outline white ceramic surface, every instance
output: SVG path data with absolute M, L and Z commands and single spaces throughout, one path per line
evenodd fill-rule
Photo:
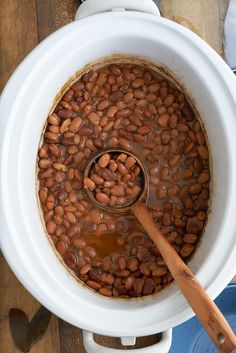
M 163 331 L 177 325 L 194 315 L 177 287 L 173 284 L 155 297 L 148 297 L 133 301 L 106 298 L 94 293 L 76 281 L 64 268 L 49 245 L 39 216 L 35 186 L 35 171 L 37 150 L 42 129 L 55 96 L 65 82 L 87 63 L 116 52 L 132 55 L 140 55 L 156 63 L 163 64 L 173 71 L 195 99 L 195 103 L 203 119 L 210 142 L 213 164 L 213 190 L 212 209 L 204 237 L 190 265 L 200 281 L 212 298 L 216 297 L 230 280 L 235 272 L 236 247 L 235 242 L 236 220 L 236 160 L 234 156 L 236 149 L 236 80 L 229 68 L 216 52 L 194 33 L 171 21 L 151 14 L 132 11 L 117 10 L 100 14 L 96 14 L 67 25 L 53 34 L 36 47 L 19 66 L 10 79 L 2 94 L 0 105 L 0 182 L 1 246 L 4 254 L 11 267 L 19 279 L 36 298 L 58 316 L 74 325 L 90 331 L 113 336 L 143 336 Z

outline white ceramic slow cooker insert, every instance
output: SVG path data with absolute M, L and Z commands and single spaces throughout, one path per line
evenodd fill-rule
M 213 299 L 219 294 L 234 275 L 236 268 L 236 248 L 235 244 L 236 218 L 236 160 L 234 156 L 236 149 L 236 79 L 229 68 L 216 52 L 195 34 L 183 27 L 158 15 L 158 11 L 152 0 L 146 0 L 137 8 L 144 11 L 124 11 L 124 7 L 134 9 L 136 1 L 108 0 L 87 0 L 80 8 L 77 14 L 78 21 L 70 24 L 57 31 L 35 48 L 20 65 L 12 76 L 2 94 L 0 106 L 0 176 L 1 248 L 9 264 L 21 282 L 39 301 L 55 314 L 74 325 L 88 331 L 106 335 L 123 337 L 142 336 L 165 331 L 190 318 L 193 314 L 186 301 L 174 283 L 157 295 L 131 301 L 122 299 L 107 298 L 93 292 L 75 280 L 59 261 L 48 241 L 39 215 L 35 182 L 35 171 L 37 152 L 42 130 L 55 97 L 65 82 L 86 64 L 115 53 L 140 56 L 156 64 L 164 65 L 173 72 L 192 97 L 205 125 L 211 150 L 213 183 L 212 206 L 204 237 L 189 266 Z M 106 351 L 104 347 L 96 346 L 88 332 L 85 338 L 88 352 L 93 351 L 97 353 Z M 160 352 L 167 352 L 170 344 L 170 330 L 163 337 L 168 341 L 166 345 L 159 343 Z M 141 350 L 145 352 L 157 351 L 157 345 Z M 117 10 L 94 14 L 90 12 L 99 12 L 100 5 L 103 10 Z M 124 343 L 132 343 L 132 339 L 123 339 Z

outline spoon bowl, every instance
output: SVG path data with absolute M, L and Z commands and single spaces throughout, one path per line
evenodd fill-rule
M 113 214 L 121 214 L 130 213 L 130 208 L 134 203 L 139 202 L 147 203 L 149 194 L 149 189 L 148 174 L 144 163 L 138 156 L 131 152 L 123 149 L 111 148 L 102 151 L 93 155 L 86 167 L 84 174 L 84 178 L 88 178 L 91 174 L 91 169 L 102 156 L 107 153 L 112 155 L 119 154 L 123 153 L 134 158 L 136 162 L 140 169 L 140 176 L 141 182 L 140 184 L 141 190 L 137 196 L 132 199 L 129 199 L 126 204 L 118 205 L 108 205 L 97 201 L 95 197 L 93 192 L 91 191 L 85 186 L 86 193 L 90 199 L 97 207 L 106 211 Z

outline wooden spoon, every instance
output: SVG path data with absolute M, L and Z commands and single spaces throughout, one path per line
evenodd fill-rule
M 215 304 L 193 274 L 161 232 L 157 227 L 148 209 L 142 201 L 147 202 L 149 193 L 148 184 L 148 174 L 141 160 L 135 154 L 119 149 L 109 149 L 100 153 L 92 157 L 84 172 L 85 177 L 90 175 L 92 164 L 105 153 L 125 153 L 135 158 L 137 163 L 140 168 L 142 183 L 141 182 L 142 191 L 137 198 L 130 201 L 126 204 L 121 206 L 112 206 L 99 203 L 95 198 L 92 192 L 86 189 L 88 195 L 93 202 L 100 208 L 112 213 L 119 214 L 129 213 L 131 210 L 158 248 L 170 271 L 180 289 L 205 329 L 220 352 L 225 353 L 231 353 L 236 347 L 236 337 L 222 314 Z
M 191 271 L 179 256 L 175 250 L 157 227 L 150 212 L 144 204 L 140 202 L 136 202 L 130 208 L 142 226 L 158 248 L 170 271 L 177 284 L 201 323 L 220 352 L 225 353 L 232 353 L 236 348 L 236 337 L 234 333 L 223 315 L 204 289 Z

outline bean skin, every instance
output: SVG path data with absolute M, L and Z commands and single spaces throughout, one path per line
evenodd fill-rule
M 114 282 L 114 277 L 110 274 L 103 274 L 101 277 L 101 281 L 105 283 L 105 284 L 112 285 Z
M 109 139 L 107 143 L 108 147 L 114 147 L 118 145 L 118 139 L 115 137 L 113 137 Z
M 140 142 L 144 141 L 144 136 L 140 134 L 134 134 L 133 136 L 133 140 L 136 142 Z
M 194 243 L 196 242 L 198 238 L 196 234 L 185 234 L 183 238 L 183 240 L 187 243 Z
M 135 279 L 135 277 L 131 275 L 127 277 L 125 281 L 125 286 L 126 290 L 131 290 L 133 286 Z
M 137 297 L 141 296 L 143 288 L 144 283 L 143 279 L 135 279 L 133 286 L 134 287 L 134 291 Z
M 163 215 L 162 220 L 162 222 L 164 226 L 168 226 L 171 225 L 172 222 L 170 214 L 167 212 L 166 211 Z
M 55 198 L 53 194 L 52 194 L 48 196 L 46 204 L 48 209 L 51 210 L 54 208 L 55 204 Z
M 106 167 L 108 164 L 110 160 L 110 155 L 107 153 L 105 154 L 101 157 L 100 158 L 98 161 L 98 165 L 102 168 L 106 168 Z
M 124 102 L 127 103 L 131 102 L 133 98 L 133 93 L 131 92 L 127 92 L 129 93 L 126 93 L 123 97 Z
M 91 112 L 90 114 L 89 112 L 88 118 L 93 125 L 98 125 L 100 120 L 99 116 L 95 112 Z
M 56 224 L 52 221 L 48 221 L 46 225 L 47 230 L 49 234 L 53 234 L 56 228 Z
M 160 172 L 160 179 L 163 181 L 169 180 L 170 176 L 170 172 L 169 168 L 165 167 L 163 167 Z
M 83 123 L 83 120 L 79 117 L 77 117 L 73 119 L 68 128 L 69 131 L 74 133 L 78 132 Z
M 125 196 L 125 190 L 123 186 L 115 185 L 117 186 L 112 187 L 111 190 L 111 194 L 115 196 Z
M 91 191 L 95 190 L 96 186 L 96 184 L 89 178 L 85 178 L 84 181 L 84 186 L 90 190 Z
M 194 245 L 192 244 L 188 244 L 184 245 L 180 251 L 181 256 L 183 257 L 187 257 L 192 253 L 194 249 Z
M 40 188 L 39 193 L 39 197 L 41 202 L 44 203 L 45 203 L 48 197 L 47 189 L 45 188 Z
M 96 256 L 96 252 L 94 248 L 92 247 L 85 247 L 84 250 L 85 255 L 86 255 L 92 258 Z
M 116 274 L 120 277 L 126 277 L 130 275 L 130 271 L 128 270 L 119 270 L 121 271 L 117 271 Z
M 114 125 L 114 121 L 110 121 L 104 126 L 103 131 L 106 132 L 110 131 Z
M 191 194 L 195 195 L 196 194 L 200 193 L 201 189 L 202 189 L 202 185 L 200 184 L 194 184 L 192 185 L 191 185 L 189 190 Z
M 206 147 L 202 145 L 201 144 L 198 148 L 198 152 L 200 157 L 204 160 L 208 160 L 209 156 L 209 155 L 208 151 Z
M 209 173 L 207 172 L 203 172 L 199 175 L 198 180 L 198 182 L 200 183 L 204 183 L 203 184 L 209 181 L 210 177 Z
M 98 175 L 96 174 L 92 174 L 91 177 L 92 181 L 96 184 L 99 185 L 104 183 L 104 179 Z
M 124 176 L 125 175 L 127 174 L 127 170 L 124 164 L 123 164 L 119 162 L 118 164 L 118 168 L 117 169 L 120 174 Z
M 157 268 L 152 272 L 152 276 L 157 277 L 165 275 L 167 272 L 167 268 L 163 267 L 159 267 Z
M 58 116 L 56 116 L 58 115 L 54 113 L 48 117 L 48 121 L 50 124 L 58 126 L 60 124 L 60 120 Z
M 52 162 L 50 160 L 46 159 L 40 159 L 39 163 L 39 167 L 45 169 L 49 167 L 50 167 Z
M 132 272 L 138 271 L 137 270 L 139 266 L 139 262 L 137 258 L 133 258 L 129 260 L 128 260 L 127 264 L 127 268 Z
M 140 78 L 141 79 L 135 79 L 132 83 L 132 87 L 134 88 L 138 88 L 142 86 L 144 84 L 144 80 Z
M 86 283 L 88 287 L 93 288 L 91 289 L 97 290 L 101 289 L 102 285 L 97 282 L 92 280 L 88 280 Z
M 96 194 L 96 198 L 98 202 L 105 204 L 109 204 L 109 200 L 110 201 L 107 195 L 103 193 L 100 192 Z
M 67 248 L 67 244 L 65 242 L 61 241 L 57 241 L 56 246 L 57 251 L 62 255 L 65 254 Z
M 103 110 L 106 109 L 109 105 L 109 101 L 106 99 L 105 99 L 101 101 L 100 102 L 97 106 L 98 111 L 99 110 Z
M 118 144 L 122 147 L 126 149 L 130 149 L 131 148 L 131 144 L 128 140 L 123 138 L 119 138 L 118 140 Z
M 166 128 L 168 125 L 168 123 L 170 119 L 169 114 L 163 114 L 159 117 L 158 122 L 158 123 L 161 127 Z
M 168 94 L 164 100 L 163 104 L 168 107 L 172 105 L 173 104 L 175 100 L 175 96 L 172 94 Z
M 80 270 L 80 275 L 84 275 L 89 272 L 91 268 L 91 264 L 85 264 Z
M 160 89 L 160 84 L 158 83 L 152 83 L 154 84 L 150 84 L 148 87 L 150 93 L 155 93 L 159 91 Z
M 193 173 L 193 172 L 190 168 L 186 168 L 186 170 L 185 168 L 182 175 L 184 179 L 188 179 L 192 177 Z
M 83 249 L 86 245 L 86 243 L 84 239 L 80 238 L 77 239 L 76 238 L 73 242 L 73 244 L 76 248 Z
M 115 106 L 111 106 L 108 110 L 106 114 L 108 118 L 113 118 L 117 112 L 118 110 L 119 109 Z
M 99 289 L 99 293 L 105 296 L 110 297 L 112 296 L 112 290 L 108 289 L 110 288 L 103 287 Z
M 137 129 L 137 133 L 144 136 L 150 133 L 151 129 L 151 128 L 147 126 L 142 126 L 144 127 L 140 127 Z
M 122 257 L 119 257 L 118 262 L 118 266 L 120 271 L 127 269 L 126 268 L 126 260 L 124 256 L 120 256 Z

